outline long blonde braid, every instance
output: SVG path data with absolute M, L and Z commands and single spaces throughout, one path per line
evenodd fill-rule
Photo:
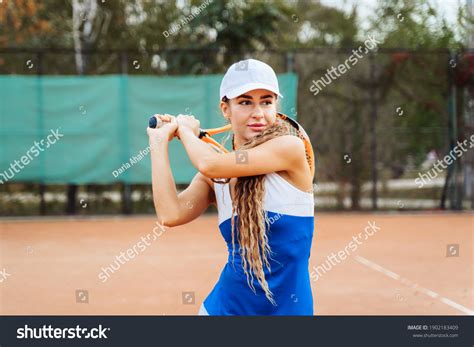
M 271 257 L 271 252 L 266 231 L 267 216 L 264 210 L 263 203 L 265 192 L 265 175 L 238 177 L 234 188 L 235 194 L 232 204 L 232 216 L 231 220 L 232 234 L 233 260 L 235 251 L 235 230 L 234 212 L 238 217 L 238 235 L 243 268 L 247 278 L 247 282 L 254 293 L 256 292 L 253 283 L 255 276 L 263 289 L 268 300 L 274 305 L 276 305 L 271 291 L 265 278 L 264 269 L 264 264 L 271 271 L 269 260 Z M 289 134 L 289 126 L 285 123 L 277 119 L 272 125 L 268 126 L 265 130 L 242 145 L 238 150 L 241 151 L 255 147 L 275 137 Z M 229 180 L 217 183 L 224 183 Z

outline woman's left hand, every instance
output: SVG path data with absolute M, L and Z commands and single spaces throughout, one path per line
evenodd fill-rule
M 199 136 L 200 128 L 200 121 L 198 120 L 193 116 L 183 115 L 181 114 L 176 117 L 176 120 L 178 124 L 178 134 L 179 136 L 180 129 L 187 128 L 191 129 L 193 133 L 197 136 Z

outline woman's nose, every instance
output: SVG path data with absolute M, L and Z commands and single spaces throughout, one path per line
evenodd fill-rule
M 257 105 L 254 109 L 252 113 L 252 116 L 259 118 L 262 118 L 264 115 L 263 111 L 260 106 Z

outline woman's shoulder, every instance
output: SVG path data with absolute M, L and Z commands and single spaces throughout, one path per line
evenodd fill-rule
M 215 188 L 213 188 L 214 186 L 213 181 L 208 177 L 203 175 L 204 178 L 209 186 L 213 189 Z
M 211 190 L 212 189 L 214 192 L 214 182 L 208 177 L 199 172 L 198 173 L 198 174 L 201 178 L 202 179 L 207 183 Z
M 208 193 L 211 200 L 211 204 L 216 204 L 215 195 L 214 185 L 211 179 L 200 172 L 198 172 L 195 178 L 202 181 L 206 183 L 208 187 Z

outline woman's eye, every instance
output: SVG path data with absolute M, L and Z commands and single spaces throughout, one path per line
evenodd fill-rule
M 249 105 L 250 103 L 250 101 L 246 100 L 244 100 L 238 103 L 241 105 Z
M 250 105 L 253 103 L 249 100 L 243 100 L 238 103 L 241 105 Z M 273 102 L 269 100 L 265 101 L 263 101 L 262 104 L 265 105 L 271 105 Z

